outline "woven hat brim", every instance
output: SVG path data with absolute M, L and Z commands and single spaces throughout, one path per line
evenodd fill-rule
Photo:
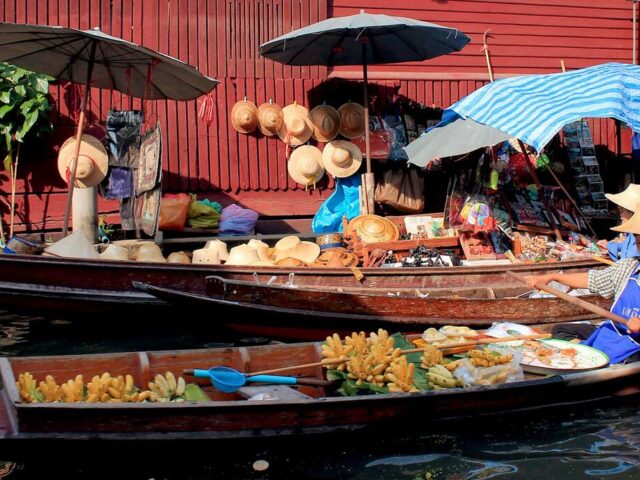
M 335 177 L 340 178 L 346 178 L 351 176 L 359 170 L 362 163 L 362 153 L 357 145 L 347 141 L 341 140 L 335 140 L 325 145 L 323 152 L 322 159 L 326 171 Z M 350 150 L 353 161 L 348 167 L 339 167 L 330 160 L 337 145 Z
M 254 103 L 246 100 L 241 100 L 243 101 L 236 102 L 232 108 L 231 115 L 231 120 L 233 128 L 240 133 L 251 133 L 257 129 L 258 123 L 258 112 L 257 108 Z M 249 128 L 244 128 L 239 124 L 238 119 L 238 112 L 243 106 L 247 106 L 251 109 L 252 115 L 251 123 Z
M 283 122 L 281 127 L 277 132 L 278 137 L 284 142 L 294 146 L 305 144 L 312 137 L 313 125 L 309 117 L 309 112 L 307 108 L 298 104 L 292 104 L 282 108 L 283 116 Z M 290 134 L 287 127 L 287 116 L 299 116 L 304 122 L 305 128 L 303 133 L 296 135 Z
M 108 169 L 108 154 L 102 142 L 98 138 L 84 133 L 81 138 L 81 143 L 79 156 L 87 156 L 94 162 L 94 166 L 93 170 L 89 176 L 81 179 L 76 177 L 75 182 L 75 187 L 80 188 L 90 188 L 97 185 L 106 177 Z M 60 175 L 63 180 L 67 181 L 67 168 L 70 168 L 71 161 L 75 152 L 75 137 L 70 137 L 63 143 L 58 154 L 58 170 Z
M 288 174 L 298 183 L 304 185 L 311 185 L 316 183 L 325 175 L 325 168 L 322 159 L 322 152 L 317 147 L 311 146 L 302 146 L 295 149 L 287 163 Z M 312 179 L 307 177 L 299 171 L 297 166 L 299 161 L 305 154 L 313 156 L 320 170 L 316 174 Z
M 282 127 L 284 120 L 282 109 L 279 105 L 271 103 L 262 103 L 258 108 L 258 127 L 261 133 L 266 136 L 272 137 L 277 135 L 277 131 Z M 276 126 L 272 129 L 266 127 L 261 120 L 261 118 L 264 114 L 264 112 L 270 110 L 275 111 L 279 119 Z
M 313 128 L 312 136 L 316 140 L 325 143 L 329 142 L 335 139 L 340 132 L 341 125 L 339 112 L 333 107 L 326 105 L 320 105 L 313 108 L 309 114 Z M 335 127 L 329 134 L 323 134 L 317 125 L 321 125 L 322 121 L 325 116 L 329 116 L 333 119 Z

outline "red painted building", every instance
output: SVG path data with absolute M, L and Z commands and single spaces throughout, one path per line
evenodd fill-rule
M 266 215 L 312 215 L 331 192 L 331 182 L 316 190 L 306 191 L 291 180 L 287 174 L 285 145 L 278 139 L 238 134 L 230 126 L 229 113 L 234 103 L 245 96 L 257 104 L 271 99 L 283 106 L 295 101 L 311 107 L 321 101 L 318 87 L 332 77 L 360 80 L 361 68 L 289 67 L 259 57 L 258 44 L 295 29 L 332 16 L 350 15 L 364 8 L 369 12 L 410 17 L 458 28 L 473 39 L 462 51 L 425 62 L 370 67 L 370 83 L 396 88 L 400 94 L 428 106 L 445 107 L 489 81 L 482 45 L 483 33 L 490 29 L 489 49 L 496 77 L 526 73 L 548 73 L 560 71 L 562 59 L 568 70 L 611 61 L 632 63 L 634 51 L 633 1 L 623 0 L 491 0 L 201 0 L 0 0 L 0 21 L 60 25 L 83 29 L 97 26 L 109 33 L 177 57 L 222 82 L 212 93 L 216 110 L 210 125 L 197 116 L 202 100 L 187 102 L 144 102 L 148 125 L 160 120 L 164 139 L 163 166 L 163 189 L 167 192 L 188 191 L 229 204 L 235 200 Z M 53 118 L 56 132 L 51 145 L 35 158 L 26 159 L 19 174 L 18 223 L 34 228 L 56 228 L 62 224 L 66 189 L 55 167 L 57 147 L 72 134 L 79 101 L 78 88 L 68 84 L 51 87 L 56 104 Z M 94 90 L 92 94 L 89 131 L 99 134 L 109 109 L 142 108 L 141 101 L 116 93 Z M 604 120 L 593 123 L 594 141 L 617 154 L 629 152 L 629 132 L 623 129 L 619 139 L 613 121 Z M 9 183 L 4 171 L 0 178 L 0 196 L 8 197 Z M 117 212 L 117 204 L 100 200 L 101 212 Z M 7 205 L 0 205 L 6 219 Z

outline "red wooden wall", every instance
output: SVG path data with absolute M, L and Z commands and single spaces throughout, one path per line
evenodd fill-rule
M 271 99 L 283 106 L 295 100 L 311 107 L 321 100 L 319 87 L 329 78 L 361 79 L 361 70 L 354 66 L 330 70 L 323 67 L 287 67 L 259 57 L 258 44 L 294 29 L 328 17 L 353 14 L 360 10 L 416 18 L 455 27 L 472 37 L 472 42 L 461 52 L 420 63 L 375 66 L 370 69 L 370 82 L 399 89 L 399 93 L 424 104 L 445 107 L 488 81 L 484 54 L 481 50 L 483 32 L 492 29 L 489 47 L 496 76 L 559 71 L 561 58 L 569 69 L 610 61 L 632 61 L 632 3 L 625 0 L 542 0 L 532 1 L 491 0 L 269 0 L 0 0 L 0 21 L 60 25 L 83 29 L 98 26 L 104 31 L 184 60 L 222 83 L 212 92 L 216 110 L 210 125 L 197 117 L 201 100 L 188 102 L 144 102 L 149 123 L 160 120 L 165 144 L 163 159 L 164 191 L 191 191 L 227 204 L 236 200 L 267 215 L 311 215 L 332 191 L 328 181 L 317 190 L 305 191 L 291 181 L 287 174 L 284 144 L 276 139 L 236 134 L 227 117 L 234 103 L 245 96 L 258 104 Z M 61 223 L 66 187 L 56 174 L 55 159 L 57 148 L 73 131 L 79 94 L 72 84 L 51 87 L 56 106 L 53 119 L 57 130 L 50 149 L 26 161 L 19 176 L 19 220 L 34 228 L 55 228 Z M 89 130 L 100 137 L 108 109 L 142 108 L 141 102 L 113 92 L 93 90 Z M 610 121 L 595 122 L 595 141 L 615 150 L 616 138 Z M 101 201 L 100 210 L 116 212 L 116 203 Z M 10 190 L 6 177 L 0 176 L 0 196 Z M 6 206 L 0 205 L 6 219 Z

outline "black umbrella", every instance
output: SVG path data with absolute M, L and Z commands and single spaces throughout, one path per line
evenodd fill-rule
M 106 88 L 119 91 L 131 96 L 149 99 L 191 100 L 209 92 L 218 82 L 199 73 L 197 69 L 179 60 L 125 40 L 105 34 L 98 29 L 82 30 L 53 26 L 0 23 L 0 61 L 5 61 L 29 70 L 49 75 L 57 79 L 71 81 L 87 85 L 80 107 L 80 115 L 76 135 L 75 154 L 70 166 L 69 190 L 66 207 L 63 231 L 66 236 L 81 137 L 84 121 L 84 113 L 90 87 Z
M 378 14 L 367 14 L 362 9 L 359 14 L 328 19 L 291 32 L 265 43 L 260 46 L 260 53 L 267 58 L 289 65 L 363 65 L 363 71 L 365 118 L 365 149 L 367 174 L 371 172 L 369 132 L 367 64 L 377 64 L 424 60 L 461 50 L 471 39 L 457 29 L 412 19 Z M 369 190 L 373 189 L 373 179 L 369 176 L 364 178 Z M 367 210 L 371 210 L 373 199 L 369 198 Z

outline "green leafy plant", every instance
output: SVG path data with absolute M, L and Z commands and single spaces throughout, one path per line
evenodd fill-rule
M 0 63 L 0 153 L 4 167 L 9 174 L 11 186 L 10 223 L 9 237 L 13 235 L 15 207 L 15 195 L 17 175 L 21 145 L 27 141 L 37 141 L 50 134 L 52 129 L 49 113 L 51 106 L 49 99 L 49 82 L 52 78 L 48 76 L 29 71 L 7 63 Z M 5 244 L 4 232 L 0 220 L 0 237 Z

